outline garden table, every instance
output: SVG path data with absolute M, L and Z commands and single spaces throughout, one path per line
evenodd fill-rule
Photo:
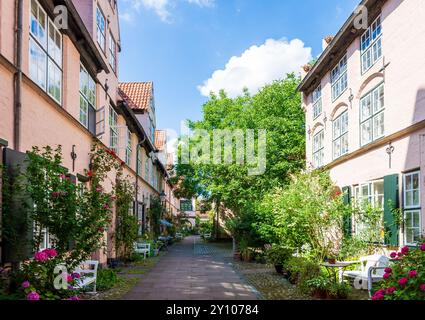
M 343 274 L 346 268 L 352 265 L 357 264 L 361 261 L 342 261 L 340 262 L 331 263 L 327 262 L 321 263 L 321 266 L 325 267 L 327 270 L 330 276 L 332 276 L 336 284 L 337 282 L 342 283 L 343 281 Z

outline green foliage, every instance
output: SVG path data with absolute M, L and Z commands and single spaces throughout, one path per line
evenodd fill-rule
M 275 265 L 285 265 L 286 261 L 290 259 L 291 258 L 293 253 L 292 249 L 289 249 L 285 247 L 277 245 L 273 245 L 271 248 L 266 251 L 266 259 L 267 263 Z
M 117 274 L 115 270 L 111 269 L 99 269 L 97 273 L 97 283 L 96 283 L 98 292 L 99 291 L 105 291 L 110 289 L 114 287 L 118 280 Z
M 305 255 L 310 256 L 318 261 L 323 261 L 324 257 L 334 256 L 338 253 L 340 244 L 343 237 L 343 219 L 345 215 L 350 213 L 351 208 L 343 203 L 341 194 L 332 182 L 327 172 L 314 172 L 302 173 L 293 176 L 292 181 L 286 188 L 279 188 L 265 197 L 259 208 L 260 217 L 256 226 L 263 239 L 269 243 L 277 243 Z
M 343 283 L 335 282 L 328 277 L 322 275 L 315 277 L 305 281 L 305 288 L 306 288 L 305 292 L 310 294 L 316 297 L 324 299 L 346 299 L 352 289 L 347 283 Z
M 306 281 L 318 276 L 321 274 L 320 268 L 317 262 L 309 260 L 309 259 L 301 257 L 291 257 L 285 261 L 284 265 L 284 269 L 288 272 L 289 276 L 289 281 L 294 284 L 297 284 L 297 288 L 302 292 L 306 293 Z
M 376 291 L 372 299 L 375 300 L 425 300 L 425 243 L 418 248 L 412 249 L 405 247 L 397 254 L 396 252 L 392 253 L 391 257 L 397 257 L 390 268 L 385 269 L 386 274 L 380 290 Z
M 122 177 L 122 172 L 119 172 L 115 189 L 116 199 L 116 218 L 117 222 L 115 230 L 115 245 L 118 255 L 127 260 L 131 259 L 134 245 L 138 235 L 138 223 L 137 218 L 132 211 L 132 205 L 135 195 L 135 188 L 128 178 Z
M 152 237 L 153 239 L 157 239 L 160 235 L 160 220 L 164 210 L 163 206 L 159 197 L 152 197 L 150 201 L 150 207 L 148 210 L 148 215 L 151 233 L 152 233 Z
M 252 96 L 247 93 L 233 99 L 228 97 L 223 91 L 218 95 L 211 95 L 210 99 L 203 107 L 203 120 L 189 123 L 190 128 L 204 130 L 211 134 L 216 129 L 263 129 L 267 130 L 266 165 L 266 170 L 264 174 L 257 176 L 247 175 L 250 165 L 197 163 L 185 164 L 179 163 L 176 167 L 177 194 L 190 198 L 194 195 L 201 195 L 232 210 L 238 219 L 239 215 L 249 214 L 233 224 L 233 234 L 237 236 L 239 231 L 252 237 L 258 236 L 254 231 L 251 235 L 248 229 L 252 229 L 252 223 L 255 219 L 255 209 L 253 205 L 262 199 L 264 195 L 277 186 L 283 186 L 289 182 L 289 176 L 304 167 L 304 144 L 305 140 L 304 125 L 304 114 L 300 106 L 301 98 L 296 89 L 300 81 L 295 75 L 291 74 L 284 79 L 266 86 L 259 92 Z

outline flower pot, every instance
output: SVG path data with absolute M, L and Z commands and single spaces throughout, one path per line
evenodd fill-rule
M 336 259 L 334 258 L 329 258 L 328 261 L 329 264 L 336 264 Z
M 274 265 L 275 269 L 278 274 L 283 274 L 283 265 Z

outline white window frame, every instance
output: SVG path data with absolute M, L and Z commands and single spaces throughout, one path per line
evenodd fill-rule
M 112 34 L 110 31 L 109 38 L 109 63 L 111 66 L 114 72 L 116 71 L 116 65 L 117 67 L 116 58 L 116 42 L 112 35 Z
M 126 154 L 126 163 L 129 167 L 131 166 L 132 154 L 132 134 L 130 130 L 127 130 L 127 137 Z
M 385 92 L 384 83 L 383 82 L 360 99 L 360 143 L 362 147 L 381 138 L 385 136 Z M 370 139 L 366 140 L 364 138 L 363 131 L 367 124 L 370 131 Z M 382 120 L 382 129 L 382 133 L 378 134 L 378 126 L 381 122 L 376 122 Z M 364 115 L 364 107 L 369 108 L 370 110 L 369 115 Z M 381 98 L 380 94 L 382 88 L 382 104 L 381 102 Z
M 382 31 L 381 16 L 379 16 L 369 27 L 363 34 L 361 37 L 360 45 L 361 57 L 361 70 L 363 74 L 372 68 L 375 64 L 382 56 Z
M 333 69 L 332 68 L 331 75 L 331 81 L 332 85 L 331 89 L 332 97 L 332 101 L 336 100 L 347 90 L 348 86 L 348 76 L 347 72 L 348 68 L 348 62 L 347 55 L 344 55 Z
M 138 146 L 138 151 L 137 149 L 138 155 L 138 160 L 137 167 L 138 175 L 141 176 L 143 175 L 143 150 L 141 146 Z
M 109 146 L 111 150 L 112 150 L 116 153 L 118 153 L 119 147 L 118 142 L 119 138 L 118 129 L 118 114 L 110 104 L 109 109 L 109 116 L 110 136 Z
M 106 29 L 107 29 L 105 16 L 103 12 L 99 6 L 97 6 L 96 11 L 96 17 L 97 37 L 97 41 L 103 52 L 105 52 L 106 40 Z M 103 25 L 104 29 L 102 30 L 100 23 L 102 22 L 103 20 Z
M 29 74 L 30 78 L 54 100 L 59 104 L 62 105 L 63 79 L 63 72 L 62 68 L 63 60 L 63 38 L 61 33 L 50 18 L 37 0 L 31 0 L 29 4 L 29 64 L 30 70 Z M 40 15 L 44 15 L 44 26 L 41 25 L 39 19 Z M 36 7 L 37 17 L 33 17 L 33 3 Z M 34 32 L 33 27 L 36 27 L 36 32 Z
M 321 85 L 320 85 L 313 91 L 312 95 L 313 109 L 313 120 L 317 119 L 322 113 L 322 100 L 321 89 Z
M 333 134 L 333 160 L 337 159 L 348 153 L 348 127 L 349 123 L 348 116 L 348 109 L 342 113 L 335 119 L 334 119 L 332 124 Z M 343 147 L 343 142 L 345 138 L 347 146 L 345 150 Z M 336 155 L 336 145 L 338 143 L 338 152 Z M 343 125 L 346 121 L 345 130 Z M 335 132 L 338 127 L 339 132 Z
M 80 63 L 80 87 L 79 91 L 80 97 L 80 114 L 79 119 L 80 123 L 84 125 L 87 128 L 89 128 L 89 109 L 90 105 L 95 110 L 97 110 L 96 105 L 96 83 L 82 63 Z M 86 107 L 85 111 L 82 105 L 83 103 Z M 82 79 L 82 74 L 84 73 L 84 79 Z
M 313 165 L 315 168 L 319 168 L 323 166 L 324 162 L 324 129 L 322 129 L 313 136 Z M 321 144 L 320 141 L 316 141 L 316 139 L 321 139 Z
M 423 234 L 422 225 L 421 195 L 421 171 L 414 171 L 407 173 L 403 174 L 403 209 L 404 227 L 403 225 L 404 242 L 406 245 L 410 245 L 414 246 L 418 244 L 417 242 L 409 242 L 407 238 L 407 229 L 412 229 L 418 231 L 418 235 L 419 239 Z M 410 226 L 407 225 L 407 216 L 415 214 L 416 212 L 418 215 L 419 225 L 417 226 L 412 225 Z M 407 198 L 409 193 L 412 193 L 412 203 L 409 205 L 407 205 Z M 418 203 L 413 203 L 413 195 L 416 191 L 418 195 Z M 407 178 L 410 177 L 411 179 L 412 188 L 407 189 Z M 417 181 L 418 183 L 417 188 L 414 188 L 413 181 L 414 176 L 417 176 Z M 413 224 L 414 219 L 412 215 L 411 220 Z

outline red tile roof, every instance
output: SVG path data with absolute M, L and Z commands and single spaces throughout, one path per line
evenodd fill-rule
M 149 106 L 153 97 L 153 82 L 129 82 L 127 83 L 120 83 L 119 85 L 120 93 L 127 102 L 132 109 L 143 110 L 148 110 Z
M 166 143 L 166 131 L 164 130 L 156 130 L 155 133 L 155 146 L 159 151 L 163 151 L 165 147 Z

